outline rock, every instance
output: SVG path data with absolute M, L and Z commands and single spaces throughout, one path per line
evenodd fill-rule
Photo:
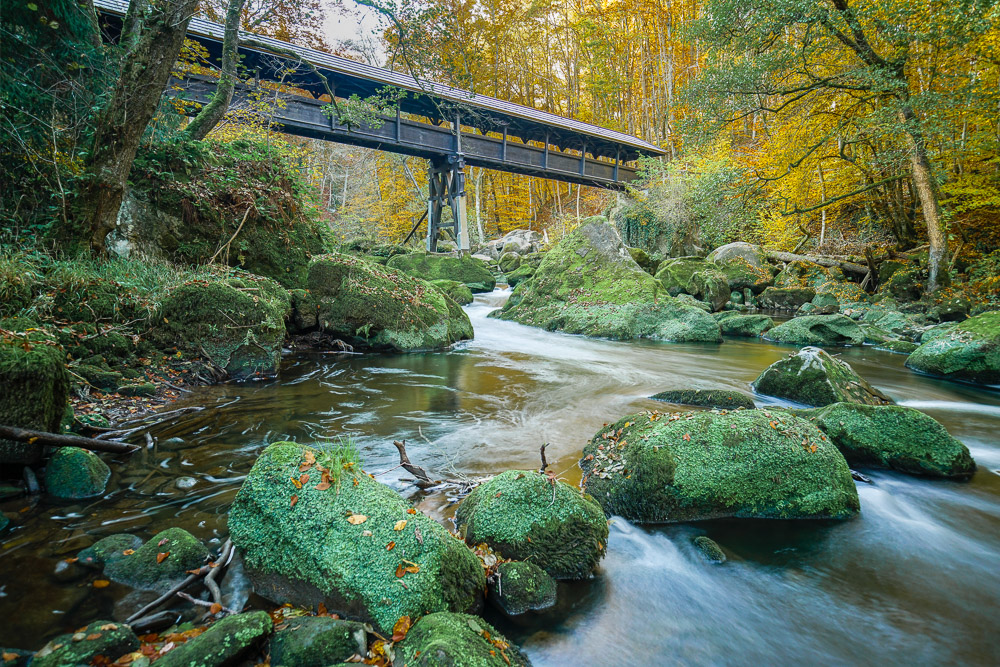
M 697 548 L 706 559 L 713 562 L 720 563 L 726 562 L 727 558 L 724 552 L 716 542 L 706 536 L 697 536 L 692 541 L 693 545 Z
M 161 667 L 226 667 L 239 665 L 257 653 L 272 630 L 271 617 L 265 611 L 252 611 L 226 617 L 216 622 L 203 633 L 177 646 L 157 659 L 155 664 Z
M 919 268 L 895 270 L 886 282 L 880 282 L 878 292 L 879 296 L 889 296 L 898 301 L 917 301 L 922 295 L 924 284 L 924 274 Z
M 0 647 L 0 655 L 4 655 L 3 667 L 28 667 L 35 653 L 34 651 L 12 648 Z
M 769 316 L 757 314 L 752 315 L 737 315 L 720 321 L 720 327 L 723 335 L 746 337 L 760 337 L 775 326 L 773 321 Z
M 386 266 L 423 280 L 449 279 L 464 283 L 473 293 L 490 292 L 495 288 L 495 280 L 486 263 L 470 256 L 455 256 L 424 253 L 413 253 L 392 257 Z
M 498 265 L 501 271 L 506 274 L 514 271 L 520 266 L 521 256 L 514 252 L 504 252 L 500 257 L 498 261 Z
M 925 332 L 921 338 L 921 345 L 906 359 L 906 366 L 918 371 L 950 379 L 989 385 L 1000 384 L 1000 311 L 990 311 L 953 325 L 935 328 L 935 333 Z
M 751 385 L 756 392 L 813 406 L 823 406 L 839 402 L 873 405 L 891 404 L 892 400 L 858 376 L 846 362 L 832 357 L 821 349 L 814 347 L 804 347 L 799 352 L 776 362 L 767 368 Z
M 186 476 L 177 478 L 174 482 L 174 486 L 179 490 L 188 490 L 192 488 L 197 485 L 197 481 L 194 477 Z
M 755 404 L 752 398 L 740 392 L 735 391 L 687 389 L 688 390 L 675 390 L 660 392 L 650 397 L 651 399 L 679 405 L 699 406 L 720 409 L 754 408 Z
M 468 317 L 459 305 L 423 281 L 397 270 L 377 265 L 349 255 L 330 254 L 313 259 L 309 271 L 309 297 L 316 306 L 304 310 L 316 312 L 320 329 L 355 346 L 400 352 L 443 349 L 458 341 L 473 338 L 473 329 Z M 394 259 L 421 255 L 397 255 Z
M 875 326 L 894 336 L 911 339 L 916 336 L 917 324 L 914 319 L 901 312 L 894 310 L 888 310 L 878 307 L 874 307 L 865 312 L 861 319 L 862 323 Z
M 364 624 L 330 617 L 314 617 L 304 616 L 289 619 L 287 623 L 288 627 L 276 632 L 270 641 L 270 664 L 275 667 L 323 667 L 338 662 L 344 662 L 356 655 L 364 657 L 367 652 L 367 637 Z
M 133 552 L 141 547 L 143 543 L 142 539 L 134 535 L 128 534 L 113 534 L 99 540 L 89 547 L 85 548 L 77 554 L 77 562 L 86 566 L 101 569 L 108 563 L 116 560 L 120 560 L 128 557 L 124 552 L 129 551 Z
M 831 270 L 827 269 L 820 265 L 810 261 L 795 260 L 787 264 L 784 269 L 775 276 L 774 283 L 777 288 L 816 288 L 830 281 L 843 278 L 842 272 L 838 269 L 836 274 L 831 274 Z
M 810 418 L 833 442 L 851 465 L 873 465 L 890 468 L 915 475 L 966 479 L 975 472 L 976 466 L 966 446 L 950 435 L 942 425 L 931 417 L 913 408 L 891 405 L 879 406 L 836 403 L 828 406 L 799 412 L 802 416 Z
M 534 267 L 523 263 L 516 270 L 506 275 L 506 278 L 508 283 L 512 288 L 529 279 L 534 275 L 537 269 Z
M 875 345 L 876 349 L 887 351 L 895 353 L 909 355 L 919 347 L 917 344 L 901 340 L 893 340 L 889 339 Z
M 552 483 L 548 477 L 537 472 L 509 470 L 477 486 L 459 505 L 456 514 L 456 523 L 470 545 L 486 543 L 502 558 L 533 562 L 555 579 L 579 579 L 588 577 L 604 555 L 608 536 L 607 521 L 599 505 L 591 498 L 563 482 Z
M 693 296 L 685 293 L 681 293 L 674 297 L 677 303 L 697 308 L 707 313 L 711 314 L 713 311 L 713 306 L 710 304 L 699 300 Z
M 210 555 L 208 549 L 188 532 L 180 528 L 173 527 L 160 532 L 137 549 L 133 555 L 105 561 L 104 573 L 109 579 L 137 589 L 164 592 L 188 576 L 188 571 L 199 568 L 206 563 Z
M 512 561 L 498 564 L 496 574 L 489 579 L 488 600 L 504 613 L 511 617 L 529 612 L 546 609 L 555 605 L 557 596 L 557 582 L 544 570 L 532 562 Z
M 432 285 L 451 298 L 459 305 L 466 305 L 474 302 L 474 297 L 471 290 L 463 283 L 452 280 L 436 280 L 430 281 Z
M 49 460 L 46 466 L 44 480 L 47 493 L 52 496 L 63 499 L 80 499 L 103 495 L 111 473 L 110 468 L 94 452 L 74 447 L 60 447 Z
M 78 562 L 71 562 L 65 559 L 57 561 L 52 574 L 53 580 L 59 583 L 71 583 L 79 580 L 85 577 L 88 573 L 87 569 Z
M 723 264 L 736 260 L 740 260 L 757 269 L 764 269 L 768 268 L 767 255 L 759 246 L 744 242 L 734 242 L 718 247 L 707 256 L 708 261 Z
M 772 341 L 800 345 L 830 346 L 839 345 L 863 345 L 865 338 L 864 333 L 859 325 L 851 318 L 841 315 L 812 315 L 798 317 L 783 323 L 769 330 L 763 338 Z
M 653 261 L 645 250 L 638 248 L 633 248 L 629 247 L 628 251 L 633 260 L 646 272 L 652 275 L 656 273 L 658 263 Z
M 31 663 L 32 667 L 66 667 L 92 664 L 92 660 L 99 655 L 108 659 L 108 664 L 115 661 L 120 657 L 138 649 L 140 645 L 138 638 L 127 625 L 110 621 L 94 621 L 78 632 L 57 636 L 36 653 Z
M 142 397 L 150 397 L 156 395 L 156 386 L 152 383 L 140 383 L 123 385 L 118 388 L 118 392 L 121 396 Z
M 68 404 L 70 381 L 64 364 L 65 352 L 44 332 L 23 333 L 0 337 L 0 409 L 0 424 L 16 427 L 58 433 Z M 30 464 L 39 462 L 44 448 L 34 444 L 0 439 L 0 463 L 15 463 Z
M 793 288 L 767 287 L 759 297 L 759 301 L 762 308 L 777 310 L 783 310 L 794 311 L 804 304 L 811 301 L 815 296 L 815 291 L 810 288 Z
M 521 255 L 536 252 L 540 249 L 542 240 L 542 235 L 537 232 L 529 230 L 515 230 L 507 233 L 500 241 L 499 245 L 503 252 L 514 252 Z
M 728 300 L 731 291 L 728 279 L 714 264 L 698 259 L 681 258 L 662 262 L 656 273 L 655 277 L 672 297 L 682 293 L 689 294 L 711 306 L 713 311 L 721 310 Z
M 710 316 L 701 310 L 678 302 L 666 294 L 659 282 L 639 267 L 631 257 L 614 228 L 602 218 L 595 216 L 586 220 L 545 255 L 533 277 L 518 286 L 503 308 L 490 316 L 546 329 L 625 340 L 645 337 L 682 342 L 717 342 L 721 340 L 718 326 Z
M 835 295 L 827 292 L 822 292 L 816 294 L 810 302 L 815 308 L 814 314 L 834 314 L 839 312 L 840 308 L 839 301 Z
M 85 380 L 92 386 L 102 391 L 109 392 L 115 392 L 121 382 L 123 377 L 121 373 L 103 369 L 95 365 L 85 364 L 81 364 L 73 367 L 73 371 Z
M 928 316 L 933 320 L 940 322 L 957 322 L 966 320 L 972 307 L 971 301 L 963 296 L 953 296 L 942 299 L 931 308 L 928 312 Z
M 481 618 L 467 614 L 440 612 L 424 616 L 412 627 L 404 640 L 395 646 L 396 658 L 393 662 L 410 667 L 529 667 L 531 663 L 518 647 L 510 642 L 492 626 Z
M 599 431 L 583 451 L 584 488 L 604 507 L 605 513 L 641 523 L 677 522 L 728 517 L 747 518 L 847 518 L 858 514 L 860 501 L 844 457 L 810 421 L 778 411 L 736 410 L 723 414 L 707 411 L 687 413 L 677 420 L 649 413 L 630 415 Z
M 355 462 L 333 453 L 289 442 L 273 443 L 262 452 L 239 491 L 229 511 L 229 535 L 242 554 L 247 572 L 258 594 L 278 604 L 289 603 L 314 609 L 323 603 L 330 612 L 374 623 L 385 635 L 402 615 L 414 618 L 433 611 L 478 610 L 486 583 L 479 559 L 437 523 L 413 508 L 396 492 L 365 474 Z M 324 486 L 320 466 L 333 478 Z M 311 478 L 297 486 L 303 474 Z
M 477 259 L 485 263 L 489 264 L 496 261 L 498 258 L 485 254 L 479 253 L 475 253 L 471 255 L 472 258 Z

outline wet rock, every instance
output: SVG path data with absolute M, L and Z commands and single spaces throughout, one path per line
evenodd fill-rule
M 464 544 L 450 535 L 443 527 L 412 507 L 392 489 L 367 476 L 354 461 L 335 458 L 330 453 L 288 442 L 270 444 L 257 460 L 230 508 L 229 525 L 232 542 L 238 547 L 256 592 L 276 603 L 317 608 L 322 602 L 331 613 L 372 621 L 384 635 L 402 615 L 416 618 L 427 612 L 450 610 L 478 610 L 486 583 L 479 560 Z M 324 470 L 330 481 L 323 483 Z
M 110 621 L 95 621 L 78 632 L 59 636 L 52 640 L 36 653 L 31 663 L 33 667 L 64 667 L 91 664 L 93 659 L 98 656 L 104 656 L 112 661 L 139 648 L 139 640 L 127 625 Z
M 106 564 L 113 561 L 129 557 L 125 552 L 133 552 L 142 546 L 143 542 L 141 538 L 131 534 L 113 534 L 99 540 L 92 545 L 84 549 L 77 554 L 77 563 L 87 567 L 103 569 Z
M 180 528 L 175 527 L 164 530 L 135 550 L 134 554 L 106 561 L 104 572 L 112 580 L 138 589 L 164 591 L 188 576 L 188 571 L 200 568 L 208 559 L 210 555 L 208 549 L 188 532 Z
M 825 346 L 848 345 L 862 345 L 866 337 L 860 326 L 851 318 L 841 315 L 810 315 L 797 317 L 778 325 L 766 332 L 764 338 L 771 341 L 801 345 Z
M 876 349 L 883 350 L 895 353 L 909 355 L 919 347 L 917 344 L 908 341 L 900 340 L 895 340 L 889 339 L 878 343 L 875 345 Z
M 943 299 L 928 310 L 928 317 L 935 321 L 942 322 L 959 322 L 967 319 L 973 304 L 966 298 L 962 296 L 955 296 Z
M 156 395 L 156 386 L 152 383 L 143 383 L 129 384 L 123 385 L 118 388 L 118 393 L 123 396 L 140 397 L 150 397 Z
M 913 318 L 901 312 L 878 307 L 874 307 L 865 312 L 861 319 L 861 323 L 873 326 L 895 337 L 901 337 L 909 339 L 915 337 L 918 327 Z
M 346 661 L 356 655 L 364 657 L 367 652 L 367 637 L 365 628 L 362 623 L 327 617 L 307 617 L 290 618 L 287 622 L 288 627 L 277 631 L 270 640 L 270 664 L 274 667 L 325 667 L 333 663 Z
M 667 261 L 660 264 L 655 277 L 670 295 L 689 294 L 710 305 L 712 311 L 721 310 L 729 298 L 731 291 L 727 277 L 713 264 L 702 259 L 681 258 Z
M 605 513 L 641 523 L 677 522 L 727 517 L 748 518 L 850 518 L 859 512 L 859 499 L 845 459 L 836 448 L 810 421 L 781 412 L 757 409 L 726 412 L 692 412 L 674 420 L 658 414 L 637 414 L 628 416 L 598 432 L 583 451 L 584 488 L 604 507 Z
M 54 497 L 64 499 L 80 499 L 103 495 L 111 473 L 110 468 L 94 452 L 74 447 L 61 447 L 51 457 L 46 465 L 44 480 L 47 493 Z
M 422 280 L 448 279 L 464 283 L 473 293 L 493 291 L 495 285 L 495 280 L 486 263 L 468 256 L 455 256 L 424 253 L 413 253 L 392 257 L 386 266 Z
M 404 640 L 395 646 L 396 662 L 412 667 L 453 667 L 459 665 L 474 667 L 528 667 L 531 663 L 519 648 L 510 642 L 492 626 L 479 617 L 458 613 L 439 612 L 424 616 L 412 627 Z
M 531 562 L 511 561 L 499 564 L 496 569 L 496 574 L 490 578 L 488 600 L 504 613 L 510 616 L 520 615 L 528 612 L 546 609 L 555 605 L 557 596 L 557 582 L 544 570 Z
M 757 393 L 785 399 L 812 406 L 823 406 L 839 402 L 874 405 L 892 404 L 892 400 L 855 373 L 848 363 L 831 356 L 821 349 L 814 347 L 805 347 L 796 353 L 776 362 L 763 371 L 751 385 Z
M 255 611 L 228 616 L 218 621 L 202 634 L 177 646 L 158 659 L 155 664 L 161 667 L 225 667 L 238 665 L 256 654 L 266 640 L 272 629 L 272 621 L 265 611 Z
M 840 309 L 840 303 L 836 296 L 830 293 L 824 292 L 817 293 L 809 303 L 815 308 L 811 314 L 836 314 Z
M 698 536 L 693 539 L 692 543 L 707 560 L 718 563 L 726 562 L 727 558 L 724 552 L 716 542 L 706 536 Z
M 721 409 L 754 408 L 755 404 L 752 398 L 740 392 L 724 390 L 711 390 L 688 389 L 684 390 L 671 390 L 658 393 L 650 397 L 651 399 L 679 405 L 689 405 Z
M 179 490 L 187 490 L 191 489 L 197 485 L 197 480 L 193 477 L 187 476 L 182 477 L 178 478 L 174 481 L 174 486 Z
M 472 291 L 463 283 L 452 280 L 434 280 L 430 283 L 438 289 L 451 298 L 460 305 L 466 305 L 471 303 L 475 300 Z
M 562 482 L 553 482 L 546 476 L 534 471 L 511 470 L 496 476 L 480 485 L 460 503 L 456 515 L 456 522 L 469 545 L 485 543 L 503 558 L 532 562 L 557 579 L 578 579 L 588 577 L 604 555 L 608 536 L 607 521 L 598 503 L 575 488 Z
M 737 315 L 720 320 L 720 327 L 723 335 L 743 337 L 751 337 L 756 338 L 761 336 L 775 326 L 773 321 L 769 316 L 758 314 L 751 315 Z
M 67 560 L 61 560 L 56 563 L 52 576 L 55 581 L 61 583 L 70 583 L 78 580 L 86 576 L 87 570 L 77 562 L 71 562 Z
M 906 366 L 915 370 L 953 380 L 959 380 L 990 385 L 1000 384 L 1000 311 L 991 311 L 971 318 L 960 323 L 938 327 L 933 332 L 925 332 L 921 339 L 921 345 L 906 359 Z
M 815 296 L 815 291 L 811 288 L 796 288 L 767 287 L 759 297 L 759 301 L 762 308 L 777 310 L 795 311 L 804 304 L 811 301 Z
M 25 650 L 13 648 L 6 648 L 0 647 L 0 653 L 3 657 L 3 667 L 27 667 L 30 663 L 34 655 L 34 651 Z
M 975 471 L 976 466 L 966 446 L 950 435 L 942 425 L 931 417 L 913 408 L 892 405 L 880 406 L 838 403 L 824 407 L 800 412 L 802 416 L 810 418 L 832 441 L 844 455 L 849 464 L 881 466 L 916 475 L 962 479 L 970 477 Z

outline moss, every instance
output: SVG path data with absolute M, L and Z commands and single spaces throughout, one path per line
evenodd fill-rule
M 701 259 L 682 258 L 663 262 L 656 272 L 655 277 L 672 297 L 682 293 L 689 294 L 709 304 L 713 310 L 720 310 L 729 298 L 731 292 L 727 278 L 714 264 Z
M 808 416 L 837 446 L 850 464 L 865 464 L 886 467 L 916 475 L 951 478 L 968 478 L 975 472 L 976 466 L 966 446 L 950 435 L 941 424 L 929 416 L 915 409 L 901 406 L 877 406 L 837 403 L 826 407 L 800 412 L 804 416 Z
M 773 280 L 772 272 L 767 264 L 756 265 L 742 257 L 735 257 L 724 262 L 717 263 L 718 269 L 727 280 L 730 290 L 739 291 L 749 288 L 753 294 L 759 294 L 769 286 Z
M 455 256 L 424 253 L 413 253 L 393 257 L 386 266 L 398 270 L 423 280 L 447 279 L 462 282 L 475 293 L 493 291 L 496 281 L 485 262 L 470 256 Z
M 331 613 L 373 622 L 384 633 L 390 631 L 397 619 L 407 614 L 415 619 L 427 612 L 477 610 L 486 583 L 480 562 L 466 546 L 431 519 L 412 508 L 396 492 L 360 471 L 357 465 L 347 465 L 323 451 L 288 442 L 271 444 L 257 460 L 230 508 L 229 525 L 232 541 L 240 548 L 257 592 L 277 603 L 290 603 L 314 608 L 323 602 Z M 329 489 L 320 488 L 321 466 L 333 476 Z M 306 473 L 299 471 L 307 452 L 317 461 Z M 396 576 L 398 567 L 417 566 L 419 571 Z M 368 518 L 356 525 L 347 520 L 354 513 Z M 300 489 L 291 479 L 299 480 L 303 473 L 311 477 Z M 399 530 L 394 530 L 401 520 L 407 523 Z
M 118 389 L 118 393 L 123 396 L 146 397 L 154 396 L 156 393 L 156 386 L 152 383 L 139 383 L 122 385 Z
M 632 258 L 643 270 L 651 275 L 655 274 L 658 267 L 658 263 L 654 261 L 645 250 L 638 248 L 628 248 L 628 252 Z
M 706 536 L 698 536 L 693 539 L 692 543 L 707 560 L 719 563 L 725 562 L 727 558 L 724 552 L 716 542 Z
M 127 653 L 137 650 L 140 644 L 138 639 L 126 624 L 99 620 L 88 625 L 76 633 L 57 636 L 36 653 L 31 663 L 35 667 L 61 667 L 89 665 L 100 655 L 107 659 L 101 664 L 109 664 Z
M 77 499 L 93 497 L 103 494 L 111 474 L 109 467 L 93 452 L 75 447 L 61 447 L 50 457 L 45 470 L 45 485 L 48 495 L 64 499 Z
M 650 397 L 651 399 L 679 405 L 688 405 L 723 409 L 754 408 L 754 402 L 752 398 L 740 392 L 721 390 L 711 390 L 686 389 L 660 392 Z
M 951 379 L 991 385 L 1000 384 L 1000 311 L 990 311 L 956 324 L 943 325 L 923 334 L 920 346 L 906 359 L 906 365 L 915 370 Z
M 519 254 L 515 252 L 503 252 L 497 262 L 500 271 L 506 274 L 514 271 L 521 265 L 521 258 Z
M 105 564 L 116 560 L 120 560 L 129 557 L 123 552 L 134 551 L 142 546 L 143 542 L 139 537 L 129 534 L 114 534 L 99 540 L 89 547 L 80 551 L 77 555 L 78 562 L 85 566 L 103 568 Z
M 894 271 L 887 281 L 880 283 L 878 294 L 890 296 L 898 301 L 911 301 L 918 300 L 922 295 L 924 284 L 924 276 L 922 270 L 914 268 Z
M 77 366 L 72 367 L 72 371 L 84 379 L 92 386 L 100 390 L 107 392 L 114 392 L 118 387 L 123 377 L 123 374 L 113 371 L 105 370 L 99 367 L 88 364 L 82 364 Z
M 466 305 L 472 303 L 474 299 L 472 292 L 464 283 L 452 280 L 434 280 L 429 282 L 435 287 L 451 298 L 460 305 Z
M 107 562 L 105 568 L 105 574 L 111 579 L 137 589 L 164 591 L 187 576 L 187 571 L 203 566 L 209 556 L 207 548 L 184 529 L 173 527 L 160 532 L 136 550 L 128 557 Z M 160 554 L 170 554 L 161 559 Z
M 844 457 L 813 424 L 803 419 L 776 411 L 740 410 L 728 412 L 693 412 L 674 415 L 632 414 L 601 430 L 583 450 L 584 487 L 601 504 L 608 515 L 618 515 L 635 522 L 652 523 L 685 521 L 725 517 L 790 519 L 795 518 L 848 518 L 859 512 L 858 495 Z
M 873 307 L 865 312 L 861 319 L 862 323 L 873 325 L 895 336 L 911 339 L 916 336 L 917 324 L 913 318 L 901 312 L 877 307 Z
M 759 337 L 774 327 L 774 321 L 769 316 L 757 314 L 749 315 L 737 315 L 720 320 L 720 327 L 723 335 L 746 337 Z
M 775 286 L 781 288 L 815 288 L 829 281 L 831 277 L 829 270 L 813 262 L 797 260 L 788 263 L 782 271 L 777 274 L 774 281 Z
M 607 523 L 599 505 L 578 490 L 562 482 L 552 483 L 547 476 L 536 472 L 511 470 L 496 476 L 479 486 L 461 502 L 456 513 L 456 522 L 470 545 L 485 543 L 504 558 L 530 562 L 542 568 L 556 579 L 576 579 L 588 577 L 604 555 L 608 534 Z
M 546 609 L 555 605 L 557 593 L 557 582 L 544 570 L 531 562 L 512 561 L 502 563 L 497 566 L 495 575 L 490 579 L 488 599 L 504 613 L 511 616 L 523 614 L 530 611 Z
M 365 656 L 367 651 L 367 637 L 364 625 L 360 623 L 328 617 L 306 617 L 291 618 L 287 623 L 287 627 L 276 632 L 270 642 L 270 664 L 276 667 L 324 667 L 335 662 L 346 661 L 354 655 Z
M 810 302 L 815 296 L 816 292 L 812 288 L 792 287 L 767 287 L 758 298 L 762 308 L 777 310 L 794 311 L 804 304 Z
M 766 332 L 765 338 L 772 341 L 800 345 L 830 346 L 835 345 L 860 345 L 864 343 L 865 335 L 859 325 L 851 318 L 841 315 L 808 315 L 794 318 L 775 327 Z
M 535 274 L 537 267 L 522 262 L 522 265 L 512 272 L 506 275 L 507 282 L 512 288 L 529 279 Z
M 9 254 L 5 252 L 0 255 L 0 318 L 15 315 L 30 305 L 34 297 L 40 276 L 37 268 L 29 255 L 17 253 Z
M 875 344 L 876 349 L 883 350 L 895 353 L 908 355 L 915 351 L 919 347 L 917 344 L 901 340 L 886 340 Z
M 434 613 L 423 617 L 412 627 L 404 640 L 396 646 L 396 663 L 410 667 L 528 667 L 529 661 L 516 645 L 512 644 L 492 626 L 479 617 L 457 613 Z
M 157 659 L 156 664 L 162 667 L 219 667 L 227 665 L 237 665 L 257 654 L 272 629 L 271 617 L 265 611 L 252 611 L 244 613 L 228 616 L 218 621 L 202 634 L 179 645 Z
M 839 402 L 847 402 L 859 404 L 884 405 L 893 402 L 887 396 L 858 376 L 846 362 L 833 357 L 817 347 L 805 347 L 798 352 L 774 363 L 762 372 L 751 385 L 756 392 L 813 406 L 822 406 Z
M 316 259 L 310 264 L 309 281 L 310 298 L 317 304 L 318 324 L 321 329 L 356 346 L 400 352 L 441 349 L 461 340 L 472 339 L 473 333 L 471 322 L 459 305 L 426 282 L 391 268 L 379 266 L 358 258 L 341 254 L 330 254 Z

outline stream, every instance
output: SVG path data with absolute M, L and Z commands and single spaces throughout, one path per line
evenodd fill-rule
M 721 345 L 602 341 L 545 331 L 485 317 L 510 294 L 499 290 L 467 306 L 477 337 L 445 353 L 398 355 L 292 354 L 275 381 L 199 388 L 168 409 L 192 405 L 206 408 L 152 429 L 157 446 L 111 466 L 115 472 L 104 498 L 59 505 L 45 498 L 4 500 L 0 509 L 21 516 L 0 545 L 0 645 L 37 649 L 52 636 L 111 615 L 115 603 L 130 591 L 117 583 L 97 590 L 88 578 L 62 583 L 54 573 L 58 563 L 107 534 L 132 531 L 145 539 L 168 526 L 181 526 L 216 548 L 226 531 L 226 510 L 262 447 L 283 438 L 312 443 L 352 437 L 367 471 L 411 497 L 392 440 L 405 440 L 412 461 L 444 476 L 483 476 L 511 468 L 538 468 L 538 447 L 546 441 L 549 464 L 567 483 L 580 483 L 577 460 L 585 443 L 605 424 L 634 411 L 665 407 L 645 397 L 666 389 L 711 388 L 743 390 L 767 366 L 797 348 L 729 338 Z M 876 469 L 862 469 L 874 484 L 859 483 L 861 517 L 844 522 L 727 520 L 643 528 L 613 519 L 607 554 L 595 580 L 561 584 L 557 609 L 517 622 L 488 616 L 539 665 L 784 664 L 795 662 L 827 664 L 932 663 L 996 664 L 1000 646 L 1000 392 L 923 377 L 903 367 L 905 357 L 864 347 L 837 351 L 861 375 L 901 404 L 925 410 L 968 446 L 980 469 L 970 482 L 933 481 Z M 730 556 L 724 565 L 708 563 L 691 545 L 691 537 L 704 534 L 718 542 Z M 418 499 L 420 509 L 447 523 L 455 507 L 441 494 Z M 192 488 L 180 489 L 176 481 L 187 476 L 197 480 Z M 783 405 L 783 401 L 757 397 L 758 405 Z

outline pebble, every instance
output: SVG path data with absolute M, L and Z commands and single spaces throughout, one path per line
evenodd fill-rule
M 177 478 L 177 480 L 174 483 L 175 487 L 180 490 L 187 490 L 193 488 L 197 484 L 197 480 L 195 478 L 188 476 Z

